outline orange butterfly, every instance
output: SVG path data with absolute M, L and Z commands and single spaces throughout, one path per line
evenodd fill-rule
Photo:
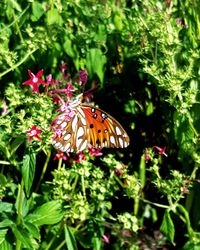
M 73 111 L 73 115 L 70 119 L 66 120 L 66 115 L 67 114 L 63 113 L 56 118 L 56 122 L 54 122 L 55 126 L 60 128 L 61 134 L 60 136 L 55 136 L 52 143 L 55 148 L 60 151 L 65 152 L 78 152 L 83 151 L 86 147 L 91 147 L 100 149 L 104 147 L 119 148 L 126 148 L 129 144 L 129 138 L 127 134 L 121 125 L 111 116 L 105 112 L 98 108 L 87 105 L 82 103 L 83 95 L 81 94 L 77 96 L 75 101 L 71 101 L 69 105 L 70 109 Z

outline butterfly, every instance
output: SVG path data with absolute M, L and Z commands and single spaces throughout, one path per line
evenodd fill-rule
M 73 111 L 73 116 L 67 121 L 65 113 L 61 113 L 56 120 L 55 125 L 61 129 L 61 135 L 54 138 L 52 144 L 57 150 L 64 152 L 75 152 L 77 153 L 82 151 L 88 147 L 92 147 L 98 149 L 105 147 L 109 148 L 126 148 L 129 144 L 129 137 L 126 132 L 123 128 L 118 121 L 116 121 L 113 117 L 102 110 L 98 108 L 89 106 L 89 105 L 82 103 L 83 95 L 81 94 L 76 97 L 76 99 L 69 104 L 69 108 Z

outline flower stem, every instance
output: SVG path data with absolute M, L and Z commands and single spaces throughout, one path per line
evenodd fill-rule
M 18 195 L 17 200 L 18 198 L 17 210 L 17 214 L 16 225 L 20 225 L 22 220 L 22 213 L 23 197 L 23 193 L 24 185 L 23 180 L 22 178 L 21 185 L 18 185 L 19 192 Z M 21 242 L 17 237 L 16 239 L 16 245 L 15 249 L 18 250 L 22 249 L 21 248 Z
M 43 179 L 46 172 L 49 161 L 50 159 L 51 153 L 48 149 L 47 154 L 46 161 L 45 161 L 41 175 L 36 187 L 35 192 L 37 192 L 40 186 L 41 182 Z
M 25 54 L 24 58 L 20 59 L 22 60 L 20 61 L 14 65 L 10 68 L 9 68 L 0 74 L 0 78 L 5 75 L 11 71 L 12 71 L 17 68 L 24 62 L 25 62 L 27 58 L 35 52 L 38 48 L 35 48 L 29 52 Z

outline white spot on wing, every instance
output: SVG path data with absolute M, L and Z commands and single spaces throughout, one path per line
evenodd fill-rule
M 86 148 L 87 144 L 87 140 L 86 139 L 79 150 L 80 151 L 82 151 Z
M 82 117 L 85 117 L 85 115 L 82 109 L 80 108 L 82 107 L 78 107 L 77 109 L 79 113 L 80 113 Z
M 60 124 L 61 128 L 65 128 L 67 126 L 67 122 L 65 120 L 62 124 L 61 122 L 61 126 Z
M 63 120 L 59 118 L 56 122 L 56 124 L 60 125 L 61 124 Z
M 72 122 L 72 128 L 73 132 L 75 132 L 77 123 L 78 121 L 78 117 L 76 116 L 74 116 L 74 118 Z
M 110 140 L 112 144 L 116 144 L 114 136 L 110 136 Z
M 66 144 L 64 148 L 64 152 L 67 152 L 68 151 L 70 146 L 70 142 Z
M 65 141 L 69 140 L 71 136 L 71 134 L 66 134 L 63 138 Z
M 121 148 L 125 147 L 124 146 L 122 138 L 119 137 L 119 143 Z
M 104 147 L 108 147 L 108 142 L 106 141 L 104 141 Z
M 59 148 L 61 145 L 61 143 L 59 142 L 57 142 L 53 145 L 57 148 Z
M 119 127 L 116 127 L 116 133 L 117 135 L 121 135 L 122 133 Z
M 85 127 L 87 124 L 86 119 L 84 117 L 80 117 L 82 123 Z
M 77 138 L 81 137 L 84 133 L 84 131 L 83 127 L 79 127 L 77 133 Z
M 124 147 L 127 147 L 128 145 L 128 144 L 125 140 L 124 142 Z
M 76 143 L 76 147 L 79 148 L 80 145 L 83 140 L 81 139 L 77 139 Z

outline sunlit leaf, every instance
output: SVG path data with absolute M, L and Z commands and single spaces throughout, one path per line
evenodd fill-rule
M 36 209 L 33 213 L 28 215 L 25 219 L 25 220 L 30 222 L 35 225 L 39 226 L 41 225 L 48 224 L 46 225 L 54 224 L 58 223 L 63 217 L 62 205 L 61 204 L 59 200 L 54 200 L 56 201 L 51 201 L 44 204 Z
M 169 210 L 166 210 L 163 218 L 162 224 L 160 228 L 160 229 L 166 236 L 171 243 L 174 243 L 174 240 L 175 230 L 173 222 L 171 218 Z
M 36 156 L 35 152 L 29 152 L 29 153 L 24 155 L 23 159 L 22 168 L 22 175 L 25 187 L 26 192 L 29 196 L 30 191 L 33 181 L 35 173 L 36 160 Z
M 76 243 L 75 236 L 74 236 L 72 228 L 68 227 L 70 226 L 65 225 L 64 227 L 65 233 L 65 239 L 67 247 L 68 250 L 76 250 L 78 249 Z

